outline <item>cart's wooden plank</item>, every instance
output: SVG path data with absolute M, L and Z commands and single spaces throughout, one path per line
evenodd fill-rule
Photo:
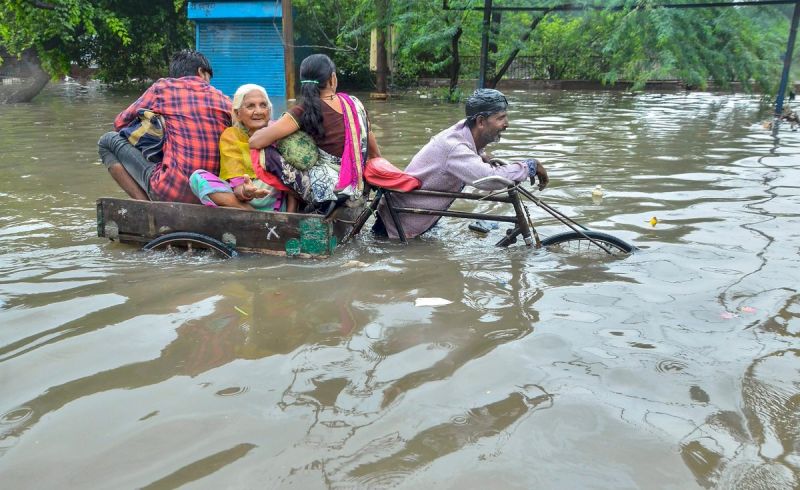
M 97 203 L 98 236 L 123 241 L 146 242 L 164 234 L 181 231 L 199 233 L 215 238 L 240 250 L 255 251 L 263 253 L 308 256 L 329 256 L 348 228 L 348 224 L 337 221 L 327 222 L 319 215 L 288 213 L 245 211 L 228 208 L 215 208 L 199 205 L 169 202 L 155 202 L 108 198 L 100 198 Z M 346 208 L 342 216 L 349 217 L 353 211 Z

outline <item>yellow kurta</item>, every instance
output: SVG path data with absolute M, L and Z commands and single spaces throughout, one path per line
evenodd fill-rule
M 229 127 L 224 131 L 220 137 L 220 178 L 225 180 L 246 175 L 253 179 L 257 177 L 252 167 L 249 143 L 249 136 L 239 128 L 235 127 Z

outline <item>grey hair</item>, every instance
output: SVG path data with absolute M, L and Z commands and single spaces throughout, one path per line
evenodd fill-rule
M 236 91 L 233 98 L 231 118 L 234 124 L 239 122 L 236 112 L 242 105 L 244 97 L 251 92 L 256 91 L 260 92 L 265 98 L 267 102 L 268 109 L 271 116 L 273 107 L 265 88 L 256 84 L 246 84 L 239 87 Z

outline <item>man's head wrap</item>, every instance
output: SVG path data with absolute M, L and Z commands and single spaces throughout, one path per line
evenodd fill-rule
M 473 120 L 479 116 L 486 116 L 507 110 L 508 102 L 506 98 L 500 91 L 493 89 L 477 89 L 467 100 L 465 110 L 467 118 Z

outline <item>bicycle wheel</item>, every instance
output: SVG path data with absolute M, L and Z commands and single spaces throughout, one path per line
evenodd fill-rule
M 579 233 L 574 231 L 560 233 L 546 238 L 541 241 L 542 246 L 551 249 L 573 253 L 594 252 L 604 253 L 602 250 L 585 237 Z M 592 231 L 584 231 L 583 233 L 607 248 L 614 254 L 627 254 L 636 250 L 636 247 L 616 237 L 602 232 Z
M 214 238 L 199 233 L 185 232 L 174 232 L 159 237 L 149 242 L 143 246 L 143 250 L 166 250 L 175 247 L 184 248 L 190 251 L 197 249 L 205 249 L 210 250 L 220 256 L 226 258 L 231 258 L 239 255 L 233 248 Z

